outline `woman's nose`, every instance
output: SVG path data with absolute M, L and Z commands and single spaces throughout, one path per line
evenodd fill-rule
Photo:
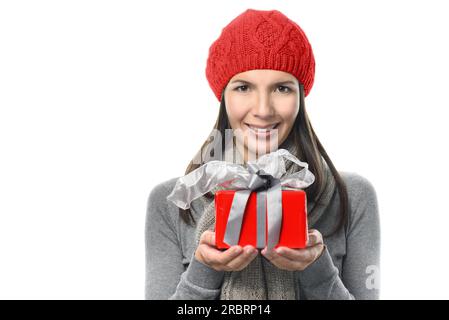
M 269 95 L 265 94 L 260 94 L 258 98 L 256 100 L 253 109 L 253 115 L 260 118 L 268 118 L 272 117 L 275 113 L 274 111 L 275 111 L 270 98 Z

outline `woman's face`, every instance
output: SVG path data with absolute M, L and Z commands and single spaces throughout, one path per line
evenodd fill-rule
M 244 155 L 245 161 L 257 158 L 266 153 L 277 150 L 278 146 L 282 144 L 289 134 L 299 110 L 299 85 L 297 79 L 291 74 L 286 72 L 268 69 L 257 69 L 236 74 L 229 82 L 225 88 L 224 97 L 228 118 L 237 140 L 237 146 Z

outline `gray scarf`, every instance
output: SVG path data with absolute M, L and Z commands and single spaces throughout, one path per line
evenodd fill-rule
M 225 271 L 224 279 L 221 289 L 220 300 L 299 300 L 299 284 L 297 281 L 296 271 L 291 271 L 280 269 L 275 266 L 259 252 L 259 253 L 246 268 L 240 271 Z M 324 160 L 322 159 L 323 168 L 325 173 L 325 187 L 322 191 L 322 198 L 318 204 L 308 199 L 307 198 L 308 227 L 312 228 L 313 226 L 323 213 L 327 207 L 335 190 L 335 180 L 330 170 Z M 215 231 L 215 207 L 213 199 L 209 200 L 204 196 L 200 198 L 203 203 L 204 211 L 197 225 L 195 237 L 195 247 L 198 246 L 200 237 L 203 232 L 207 230 Z M 286 164 L 286 174 L 290 174 L 303 168 L 289 161 Z M 216 191 L 223 189 L 217 186 L 211 191 L 214 195 Z M 293 154 L 295 154 L 293 148 L 286 148 Z

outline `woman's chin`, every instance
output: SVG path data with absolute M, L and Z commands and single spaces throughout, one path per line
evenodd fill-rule
M 252 152 L 253 153 L 262 154 L 269 153 L 278 149 L 278 145 L 276 140 L 272 139 L 267 139 L 261 140 L 261 139 L 257 141 L 252 141 L 250 140 L 248 144 L 248 150 Z
M 269 153 L 278 150 L 278 144 L 274 142 L 270 144 L 270 140 L 266 141 L 262 141 L 260 140 L 256 143 L 255 141 L 251 141 L 251 138 L 250 141 L 245 141 L 245 143 L 243 144 L 239 144 L 240 146 L 241 147 L 237 146 L 237 148 L 240 152 L 240 153 L 244 152 L 246 156 L 244 156 L 247 161 L 255 160 L 259 158 L 261 156 Z M 244 145 L 243 149 L 242 150 L 242 145 Z
M 256 157 L 256 158 L 268 153 L 276 151 L 278 149 L 277 146 L 267 144 L 265 147 L 261 146 L 255 147 L 250 147 L 248 148 L 248 152 L 252 157 Z

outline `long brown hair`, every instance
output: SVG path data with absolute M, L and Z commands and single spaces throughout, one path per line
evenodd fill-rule
M 311 186 L 304 189 L 308 199 L 312 199 L 317 203 L 321 201 L 322 191 L 325 187 L 325 174 L 321 158 L 322 156 L 332 173 L 336 183 L 340 198 L 340 217 L 339 222 L 336 227 L 330 234 L 325 236 L 330 236 L 342 228 L 347 226 L 348 212 L 348 200 L 347 187 L 315 133 L 311 124 L 305 108 L 304 89 L 303 85 L 299 82 L 300 96 L 299 111 L 292 128 L 288 136 L 279 148 L 284 148 L 288 144 L 295 146 L 296 157 L 302 161 L 307 162 L 309 166 L 309 170 L 315 175 L 315 181 Z M 223 153 L 225 146 L 225 129 L 231 129 L 227 114 L 223 89 L 218 117 L 213 128 L 220 132 L 222 139 L 221 143 Z M 211 147 L 213 139 L 210 135 L 209 138 L 202 145 L 195 159 L 201 156 L 201 161 L 196 161 L 192 160 L 189 164 L 185 172 L 186 175 L 208 161 L 203 161 L 203 155 L 214 151 Z M 180 214 L 183 221 L 189 224 L 195 221 L 190 209 L 179 209 Z M 209 199 L 213 198 L 213 194 L 209 192 L 204 195 Z M 321 195 L 318 199 L 318 195 Z

